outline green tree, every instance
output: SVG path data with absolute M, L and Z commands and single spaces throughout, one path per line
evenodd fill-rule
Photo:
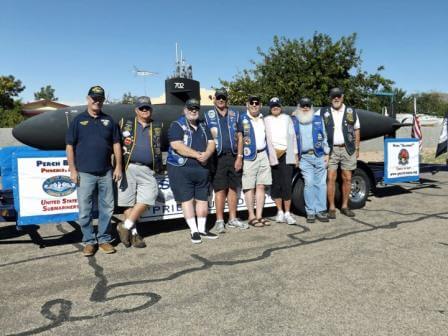
M 122 98 L 121 101 L 122 104 L 135 104 L 137 97 L 132 95 L 131 92 L 127 92 L 129 93 L 124 93 Z
M 19 123 L 24 120 L 24 115 L 23 117 L 21 106 L 21 102 L 19 101 L 14 101 L 12 107 L 7 109 L 3 108 L 5 107 L 0 107 L 0 128 L 10 127 L 14 127 L 15 126 Z
M 11 109 L 15 107 L 14 101 L 14 97 L 16 97 L 26 88 L 22 84 L 22 82 L 11 75 L 7 76 L 0 76 L 0 108 L 5 109 Z
M 21 110 L 21 104 L 20 100 L 13 100 L 26 88 L 22 84 L 22 82 L 11 75 L 7 76 L 0 76 L 0 127 L 13 127 L 24 119 Z
M 47 85 L 43 87 L 41 87 L 41 89 L 39 91 L 34 93 L 34 97 L 36 101 L 37 100 L 43 99 L 53 101 L 57 101 L 58 99 L 59 98 L 55 97 L 55 89 L 53 89 L 51 85 Z
M 347 103 L 360 108 L 366 108 L 370 100 L 377 101 L 375 105 L 379 105 L 378 98 L 373 97 L 372 93 L 381 90 L 391 90 L 393 81 L 385 78 L 380 73 L 385 69 L 381 65 L 375 73 L 368 73 L 361 68 L 362 61 L 360 53 L 355 46 L 356 40 L 355 33 L 334 42 L 329 35 L 316 32 L 310 40 L 273 36 L 273 46 L 266 51 L 256 48 L 261 61 L 251 61 L 255 68 L 243 70 L 236 75 L 232 81 L 221 80 L 221 84 L 229 90 L 229 98 L 233 104 L 243 104 L 249 94 L 258 93 L 265 103 L 272 96 L 280 96 L 286 105 L 295 105 L 300 97 L 307 96 L 313 99 L 315 106 L 328 104 L 328 93 L 330 88 L 340 86 L 345 90 Z

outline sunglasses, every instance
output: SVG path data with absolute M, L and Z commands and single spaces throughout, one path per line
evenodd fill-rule
M 90 96 L 90 98 L 91 98 L 93 102 L 98 103 L 104 102 L 105 100 L 105 98 L 103 97 L 94 97 Z
M 138 110 L 143 112 L 144 111 L 152 111 L 152 108 L 149 106 L 142 106 L 138 108 Z
M 199 108 L 195 107 L 188 107 L 190 108 L 186 108 L 191 112 L 198 112 L 199 110 Z
M 342 96 L 343 95 L 336 95 L 334 96 L 330 99 L 335 99 L 336 98 L 340 99 Z
M 311 105 L 307 104 L 303 104 L 305 105 L 300 105 L 301 108 L 311 108 Z
M 227 99 L 227 97 L 223 96 L 218 96 L 217 95 L 216 100 L 221 100 L 226 101 Z
M 259 106 L 260 104 L 260 102 L 258 101 L 253 101 L 249 102 L 249 105 L 255 106 Z

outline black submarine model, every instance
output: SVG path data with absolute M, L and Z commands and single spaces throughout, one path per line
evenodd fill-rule
M 30 118 L 22 122 L 13 129 L 13 136 L 22 143 L 43 150 L 65 150 L 65 136 L 68 126 L 75 116 L 86 110 L 86 105 L 69 107 L 43 113 Z M 168 147 L 167 133 L 171 122 L 177 119 L 182 113 L 182 108 L 186 100 L 193 98 L 200 100 L 200 86 L 199 81 L 193 80 L 192 67 L 181 58 L 176 60 L 176 72 L 165 81 L 166 104 L 154 104 L 153 119 L 163 123 L 162 136 L 162 151 L 167 151 Z M 405 126 L 393 118 L 385 116 L 375 112 L 357 109 L 358 116 L 362 125 L 361 140 L 366 140 L 384 136 L 393 136 L 398 128 Z M 134 105 L 126 104 L 105 104 L 102 110 L 116 121 L 135 116 Z M 246 106 L 229 106 L 235 111 L 243 112 L 247 110 Z M 288 106 L 283 108 L 284 112 L 290 114 L 295 110 L 296 106 Z M 201 106 L 202 113 L 214 108 L 213 106 Z M 269 111 L 267 107 L 263 107 L 261 112 L 266 115 Z

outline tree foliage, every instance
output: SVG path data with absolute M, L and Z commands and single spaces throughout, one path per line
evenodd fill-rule
M 26 88 L 22 84 L 22 82 L 11 75 L 7 76 L 0 76 L 0 127 L 12 127 L 23 120 L 24 118 L 21 112 L 21 104 L 20 100 L 13 100 Z
M 329 35 L 316 32 L 309 40 L 274 36 L 272 46 L 266 52 L 260 48 L 256 49 L 261 58 L 260 62 L 252 61 L 254 68 L 244 70 L 236 75 L 233 81 L 220 80 L 222 84 L 229 90 L 229 97 L 232 104 L 243 104 L 249 94 L 258 93 L 266 103 L 270 97 L 277 96 L 281 97 L 286 105 L 295 105 L 300 97 L 306 96 L 311 98 L 316 106 L 328 104 L 328 93 L 331 87 L 339 86 L 344 89 L 347 103 L 360 108 L 366 108 L 373 92 L 384 90 L 388 91 L 392 89 L 393 81 L 382 76 L 381 71 L 385 69 L 380 65 L 375 73 L 368 73 L 361 68 L 361 54 L 355 46 L 356 40 L 356 33 L 341 38 L 334 42 Z
M 22 82 L 11 75 L 7 76 L 0 76 L 0 108 L 5 109 L 11 109 L 15 107 L 14 101 L 14 97 L 16 97 L 26 88 L 22 84 Z
M 131 92 L 126 92 L 128 93 L 124 93 L 122 98 L 121 101 L 122 104 L 135 104 L 137 97 L 131 94 Z
M 37 100 L 43 99 L 53 101 L 57 101 L 58 99 L 59 98 L 55 97 L 55 90 L 51 85 L 47 85 L 43 87 L 41 87 L 41 89 L 39 91 L 34 93 L 34 98 Z

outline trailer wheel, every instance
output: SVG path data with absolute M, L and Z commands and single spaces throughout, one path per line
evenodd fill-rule
M 363 170 L 358 168 L 353 172 L 352 179 L 352 184 L 350 196 L 350 207 L 353 209 L 359 209 L 364 207 L 368 197 L 370 189 L 370 180 L 368 174 Z
M 292 194 L 292 204 L 294 208 L 296 213 L 300 215 L 304 215 L 306 214 L 304 198 L 303 191 L 304 193 L 304 182 L 303 180 L 300 176 L 295 183 L 293 187 Z

